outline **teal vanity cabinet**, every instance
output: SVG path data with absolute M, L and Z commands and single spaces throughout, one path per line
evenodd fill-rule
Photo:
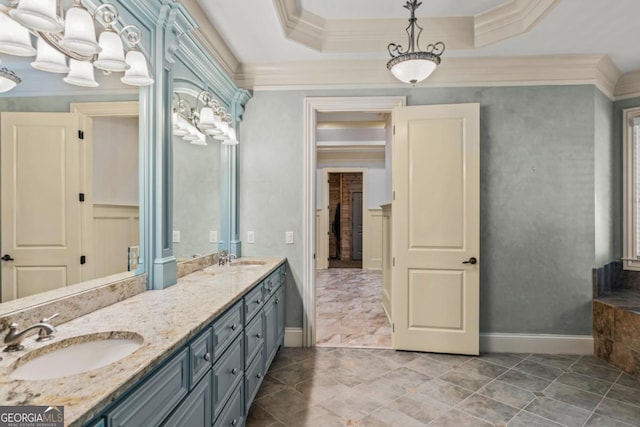
M 276 270 L 245 293 L 243 297 L 205 327 L 185 345 L 171 355 L 149 374 L 133 386 L 91 422 L 87 423 L 85 427 L 201 427 L 244 426 L 249 408 L 274 357 L 284 340 L 284 289 L 285 267 L 281 264 Z

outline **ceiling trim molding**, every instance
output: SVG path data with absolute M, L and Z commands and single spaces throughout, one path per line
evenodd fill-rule
M 326 19 L 302 9 L 296 0 L 273 0 L 274 7 L 283 31 L 286 37 L 318 51 L 327 52 L 368 52 L 385 51 L 389 42 L 406 36 L 404 30 L 407 20 L 403 18 L 383 19 Z M 508 0 L 499 6 L 475 16 L 457 17 L 425 17 L 419 18 L 424 30 L 422 36 L 429 40 L 441 40 L 446 43 L 447 49 L 458 50 L 466 50 L 484 46 L 525 33 L 539 23 L 560 0 Z
M 621 73 L 607 55 L 572 55 L 566 56 L 554 55 L 552 56 L 447 58 L 429 78 L 416 87 L 477 86 L 542 85 L 566 84 L 570 85 L 583 84 L 594 84 L 609 97 L 613 99 L 614 90 Z M 244 64 L 240 72 L 236 76 L 236 83 L 241 87 L 257 90 L 270 90 L 349 87 L 353 88 L 364 87 L 408 88 L 408 85 L 398 82 L 385 67 L 384 60 L 361 60 L 359 61 L 328 61 Z
M 631 98 L 640 97 L 640 71 L 635 71 L 633 72 L 627 73 L 621 76 L 616 85 L 614 95 L 615 95 L 614 100 L 621 100 Z
M 240 67 L 240 62 L 217 30 L 208 19 L 206 15 L 197 2 L 197 0 L 180 0 L 181 3 L 195 22 L 197 26 L 192 32 L 193 35 L 213 57 L 218 64 L 232 77 Z
M 543 19 L 559 2 L 559 0 L 510 0 L 488 11 L 476 15 L 474 21 L 475 47 L 481 47 L 522 34 L 529 31 Z

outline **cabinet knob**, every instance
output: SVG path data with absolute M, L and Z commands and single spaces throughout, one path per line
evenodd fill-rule
M 277 304 L 281 303 L 280 302 L 279 298 L 276 298 L 275 303 Z
M 271 293 L 272 292 L 272 288 L 270 286 L 268 289 L 267 287 L 267 292 Z
M 231 423 L 232 426 L 237 426 L 238 422 L 237 418 L 236 420 L 235 418 Z
M 233 368 L 231 371 L 232 375 L 236 375 L 238 373 L 238 369 L 237 368 Z
M 231 328 L 234 332 L 237 328 L 239 326 L 236 324 L 232 324 L 231 327 Z
M 262 334 L 261 333 L 257 333 L 256 336 L 259 340 L 260 339 L 262 338 Z
M 256 376 L 256 378 L 260 379 L 261 377 L 262 379 L 262 373 L 257 373 Z
M 262 299 L 257 299 L 256 302 L 256 304 L 261 304 L 262 303 Z
M 203 359 L 208 362 L 211 360 L 211 354 L 208 352 L 204 354 Z

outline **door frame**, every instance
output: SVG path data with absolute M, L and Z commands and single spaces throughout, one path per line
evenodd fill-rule
M 316 250 L 316 210 L 317 206 L 316 189 L 316 178 L 317 172 L 316 151 L 317 147 L 316 140 L 317 112 L 349 112 L 358 111 L 391 113 L 395 107 L 406 106 L 406 96 L 380 96 L 378 97 L 306 97 L 304 101 L 303 172 L 302 245 L 302 283 L 303 317 L 302 346 L 312 348 L 315 344 L 316 321 L 315 298 Z
M 329 188 L 328 181 L 330 173 L 358 173 L 362 174 L 362 191 L 363 195 L 362 199 L 363 211 L 362 217 L 363 231 L 363 261 L 362 270 L 367 269 L 368 266 L 365 260 L 368 260 L 368 225 L 367 216 L 365 212 L 367 208 L 368 178 L 368 167 L 328 167 L 322 169 L 322 203 L 319 221 L 320 223 L 318 228 L 319 234 L 322 239 L 317 247 L 318 250 L 316 254 L 317 264 L 316 269 L 324 269 L 328 268 L 329 247 L 330 242 L 328 233 L 330 230 L 330 218 L 327 207 L 330 203 L 329 196 Z

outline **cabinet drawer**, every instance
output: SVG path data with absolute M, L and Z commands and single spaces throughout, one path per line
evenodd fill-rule
M 243 360 L 243 340 L 239 336 L 231 345 L 228 349 L 213 366 L 213 397 L 214 417 L 216 417 L 222 410 L 225 403 L 238 383 L 242 381 L 244 371 Z
M 254 359 L 246 372 L 245 382 L 246 396 L 246 401 L 247 409 L 249 408 L 259 389 L 264 377 L 264 364 L 262 350 L 260 355 L 259 353 Z
M 209 327 L 189 345 L 190 358 L 191 360 L 190 370 L 191 384 L 192 389 L 202 376 L 204 376 L 212 365 L 212 354 L 213 352 L 211 327 Z
M 258 313 L 263 306 L 264 302 L 264 282 L 262 282 L 248 293 L 245 295 L 244 299 L 245 321 L 245 325 L 249 322 L 256 313 Z
M 237 336 L 241 333 L 243 325 L 243 319 L 242 315 L 243 307 L 243 302 L 239 301 L 222 316 L 213 323 L 213 334 L 214 360 L 216 360 L 224 351 L 233 340 Z
M 225 406 L 220 415 L 215 422 L 213 427 L 227 427 L 244 426 L 244 391 L 243 382 L 241 381 L 233 392 L 231 397 Z
M 211 412 L 211 373 L 209 372 L 201 382 L 197 384 L 193 390 L 174 412 L 162 425 L 162 427 L 183 427 L 210 426 L 213 420 Z
M 265 281 L 264 287 L 265 289 L 265 299 L 268 300 L 271 296 L 275 294 L 282 284 L 279 274 L 277 272 L 273 272 Z
M 245 329 L 245 366 L 249 364 L 257 353 L 262 349 L 264 342 L 264 317 L 262 313 L 255 317 Z
M 132 427 L 136 426 L 145 427 L 153 425 L 159 425 L 164 418 L 171 412 L 188 392 L 189 375 L 188 370 L 188 350 L 185 348 L 168 363 L 148 378 L 108 414 L 108 425 L 115 427 Z

